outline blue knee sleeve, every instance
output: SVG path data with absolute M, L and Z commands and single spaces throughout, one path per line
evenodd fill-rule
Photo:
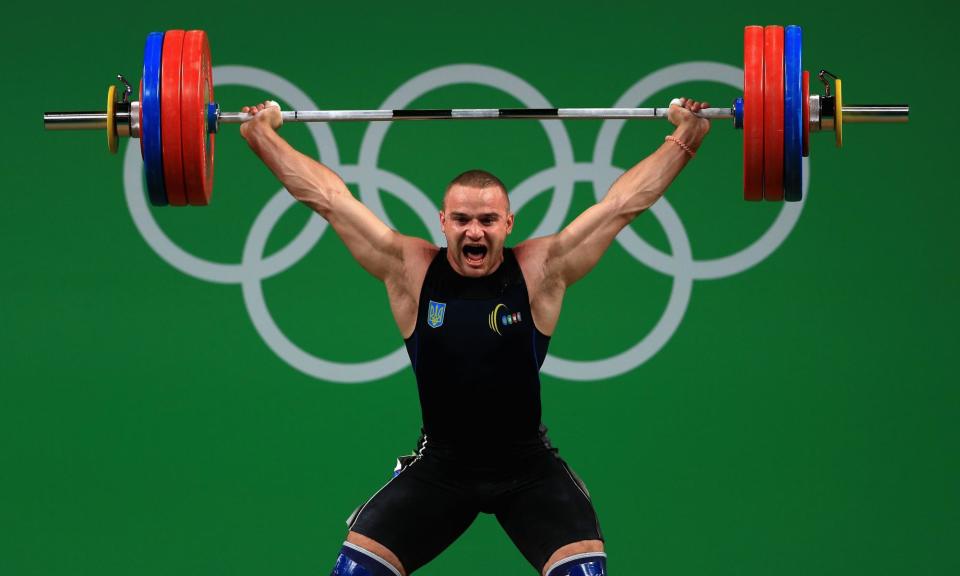
M 400 576 L 400 572 L 386 560 L 354 544 L 345 541 L 330 576 Z
M 556 563 L 547 570 L 546 576 L 606 576 L 606 555 L 601 552 L 589 552 L 570 556 Z

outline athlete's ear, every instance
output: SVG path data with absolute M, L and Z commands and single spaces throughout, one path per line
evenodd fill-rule
M 514 213 L 508 212 L 506 219 L 506 232 L 508 236 L 512 231 L 514 223 Z
M 445 215 L 443 210 L 442 209 L 439 213 L 440 223 L 441 227 L 441 231 L 445 233 Z

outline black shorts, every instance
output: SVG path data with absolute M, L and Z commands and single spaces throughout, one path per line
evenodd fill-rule
M 545 447 L 534 454 L 517 459 L 466 463 L 449 451 L 425 447 L 415 456 L 402 458 L 398 474 L 352 515 L 348 522 L 350 530 L 368 537 L 387 547 L 399 558 L 408 574 L 432 560 L 457 539 L 470 525 L 479 513 L 494 514 L 512 541 L 535 569 L 540 572 L 551 555 L 562 546 L 578 541 L 603 539 L 597 518 L 586 487 L 554 450 Z

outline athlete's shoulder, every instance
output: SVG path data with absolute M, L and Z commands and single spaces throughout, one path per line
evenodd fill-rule
M 543 256 L 549 244 L 548 237 L 539 237 L 525 240 L 510 249 L 519 262 L 524 263 Z
M 529 239 L 515 246 L 512 250 L 521 271 L 529 288 L 536 288 L 543 282 L 547 263 L 553 241 L 553 236 L 547 236 Z
M 556 235 L 532 238 L 524 241 L 514 247 L 513 252 L 517 260 L 524 269 L 528 267 L 534 267 L 541 268 L 544 264 L 551 256 L 556 244 Z
M 415 295 L 419 293 L 421 285 L 429 267 L 441 249 L 427 240 L 411 236 L 401 235 L 400 242 L 402 257 L 399 261 L 400 265 L 386 281 L 388 288 L 392 288 L 399 293 Z
M 431 242 L 418 237 L 404 235 L 402 238 L 404 261 L 405 266 L 428 266 L 440 252 L 441 248 Z

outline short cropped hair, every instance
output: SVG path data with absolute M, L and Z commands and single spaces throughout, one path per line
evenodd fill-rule
M 482 189 L 494 187 L 502 191 L 507 201 L 509 210 L 509 197 L 508 192 L 504 184 L 498 177 L 487 171 L 479 169 L 472 169 L 462 173 L 457 176 L 447 185 L 444 195 L 444 208 L 446 197 L 452 187 L 456 185 L 473 188 Z

